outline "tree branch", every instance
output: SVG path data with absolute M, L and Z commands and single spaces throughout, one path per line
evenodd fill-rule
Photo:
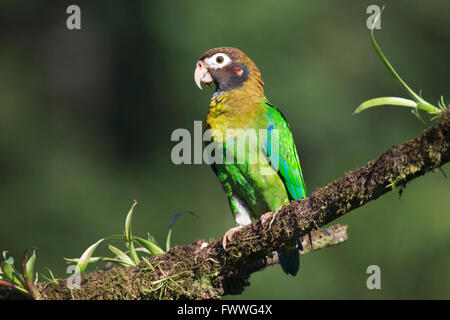
M 301 255 L 343 243 L 348 239 L 347 229 L 347 225 L 337 224 L 327 228 L 312 231 L 311 236 L 311 242 L 310 238 L 305 236 L 300 239 L 303 250 L 300 251 Z M 249 277 L 253 273 L 274 265 L 279 264 L 278 254 L 273 250 L 268 256 L 244 266 L 240 269 L 239 274 L 248 274 Z
M 426 173 L 437 169 L 450 160 L 450 110 L 445 110 L 434 127 L 424 131 L 417 137 L 389 150 L 359 169 L 348 173 L 342 178 L 334 181 L 316 191 L 308 198 L 293 202 L 276 213 L 270 213 L 264 216 L 264 223 L 257 221 L 241 229 L 235 233 L 233 242 L 229 244 L 226 251 L 222 248 L 220 239 L 207 242 L 200 241 L 186 246 L 172 248 L 168 253 L 155 256 L 133 268 L 115 268 L 106 272 L 93 272 L 82 276 L 81 289 L 72 291 L 74 299 L 194 299 L 217 298 L 226 294 L 239 294 L 248 283 L 248 278 L 251 273 L 273 263 L 267 256 L 293 239 L 297 239 L 384 194 Z M 65 280 L 60 280 L 57 284 L 51 283 L 38 284 L 38 288 L 43 299 L 72 299 L 71 293 L 67 288 Z

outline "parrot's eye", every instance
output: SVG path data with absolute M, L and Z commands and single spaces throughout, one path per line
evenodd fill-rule
M 218 53 L 206 59 L 208 66 L 214 69 L 217 69 L 222 68 L 230 63 L 231 61 L 230 57 L 226 54 L 222 52 L 223 53 Z

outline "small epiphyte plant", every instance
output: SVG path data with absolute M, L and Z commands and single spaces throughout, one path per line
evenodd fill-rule
M 36 299 L 40 296 L 34 285 L 38 282 L 38 274 L 35 270 L 36 250 L 34 249 L 30 258 L 27 257 L 27 249 L 23 254 L 21 266 L 21 272 L 17 270 L 14 264 L 14 258 L 11 256 L 7 257 L 8 251 L 2 251 L 2 260 L 0 263 L 0 285 L 6 287 L 12 288 L 32 297 Z
M 196 216 L 193 212 L 187 211 L 183 211 L 176 214 L 172 217 L 170 221 L 168 234 L 166 240 L 166 250 L 163 250 L 154 237 L 148 233 L 147 235 L 147 239 L 133 235 L 131 227 L 134 209 L 138 202 L 134 201 L 127 215 L 125 222 L 125 234 L 112 235 L 99 240 L 87 248 L 81 256 L 80 258 L 65 258 L 66 261 L 70 263 L 76 263 L 75 274 L 83 274 L 89 264 L 102 261 L 119 265 L 125 267 L 129 267 L 137 265 L 141 260 L 143 256 L 149 257 L 167 252 L 171 247 L 171 241 L 172 231 L 175 221 L 182 215 L 187 213 Z M 104 241 L 119 240 L 125 240 L 126 252 L 108 243 L 108 248 L 115 257 L 110 257 L 92 256 L 97 247 Z M 138 253 L 142 254 L 140 257 Z
M 116 264 L 125 267 L 135 266 L 145 256 L 149 257 L 169 251 L 171 247 L 171 242 L 172 230 L 177 219 L 182 215 L 187 213 L 196 216 L 193 212 L 187 211 L 183 211 L 176 214 L 170 219 L 168 234 L 166 240 L 166 250 L 163 250 L 152 235 L 148 234 L 146 239 L 132 235 L 132 231 L 131 226 L 134 208 L 138 202 L 134 201 L 131 208 L 128 213 L 125 222 L 125 231 L 123 235 L 114 235 L 100 239 L 86 249 L 80 258 L 71 259 L 65 258 L 69 263 L 77 263 L 75 272 L 79 274 L 84 273 L 89 263 L 93 263 L 103 261 Z M 35 299 L 40 299 L 40 294 L 36 287 L 38 280 L 38 274 L 35 270 L 36 252 L 34 248 L 32 254 L 28 259 L 27 250 L 23 253 L 20 272 L 14 265 L 14 258 L 8 255 L 8 251 L 2 251 L 0 259 L 0 286 L 11 288 L 19 291 Z M 126 252 L 108 243 L 108 249 L 113 253 L 114 257 L 94 257 L 92 256 L 96 248 L 104 241 L 113 240 L 125 240 Z M 49 282 L 55 283 L 57 280 L 54 276 L 51 270 L 47 268 L 50 276 L 48 278 L 43 274 L 40 275 Z
M 358 106 L 354 113 L 359 113 L 365 110 L 373 107 L 386 105 L 401 106 L 411 108 L 412 113 L 423 122 L 424 122 L 420 115 L 419 110 L 424 111 L 433 116 L 433 119 L 437 118 L 446 107 L 442 94 L 436 106 L 423 99 L 420 94 L 418 94 L 411 89 L 395 70 L 383 53 L 383 52 L 375 39 L 374 34 L 375 25 L 380 17 L 381 13 L 384 9 L 384 6 L 372 23 L 372 27 L 370 32 L 372 43 L 378 56 L 389 71 L 407 92 L 411 99 L 407 99 L 398 97 L 381 97 L 368 100 Z

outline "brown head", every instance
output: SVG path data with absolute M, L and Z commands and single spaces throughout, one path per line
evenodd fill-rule
M 201 83 L 214 83 L 216 87 L 216 92 L 226 92 L 230 90 L 245 87 L 248 89 L 254 89 L 263 95 L 263 83 L 260 72 L 254 63 L 241 51 L 235 48 L 229 47 L 221 47 L 208 50 L 202 55 L 196 65 L 194 76 L 195 83 L 202 90 Z

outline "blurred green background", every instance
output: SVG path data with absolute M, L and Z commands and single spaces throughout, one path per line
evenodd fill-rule
M 208 49 L 219 46 L 232 46 L 242 49 L 259 66 L 265 81 L 266 95 L 289 119 L 298 148 L 309 193 L 371 160 L 387 149 L 419 134 L 430 122 L 422 124 L 406 109 L 391 107 L 374 109 L 355 116 L 351 114 L 363 100 L 381 96 L 406 96 L 378 59 L 371 45 L 366 22 L 368 5 L 385 3 L 370 1 L 260 1 L 23 1 L 4 0 L 0 5 L 0 246 L 18 260 L 26 247 L 37 246 L 37 270 L 44 273 L 47 266 L 60 278 L 67 277 L 64 257 L 77 257 L 92 243 L 104 236 L 122 232 L 126 214 L 134 198 L 139 201 L 134 218 L 133 232 L 144 237 L 149 231 L 163 244 L 171 215 L 182 210 L 191 210 L 201 217 L 182 216 L 174 227 L 173 242 L 180 245 L 199 239 L 217 238 L 234 225 L 225 195 L 208 165 L 173 165 L 169 154 L 175 143 L 170 141 L 171 132 L 177 128 L 193 129 L 193 121 L 204 119 L 212 89 L 200 91 L 194 84 L 193 73 L 198 57 Z M 285 276 L 278 266 L 251 276 L 251 285 L 241 296 L 227 297 L 233 299 L 362 299 L 450 298 L 450 182 L 440 173 L 433 173 L 415 180 L 408 185 L 400 200 L 397 192 L 392 192 L 336 221 L 349 224 L 349 240 L 343 245 L 310 254 L 302 258 L 300 274 L 294 278 Z M 450 60 L 449 1 L 404 1 L 387 2 L 376 36 L 388 57 L 406 81 L 433 104 L 442 93 L 450 100 L 448 83 Z M 82 31 L 69 31 L 66 27 L 66 6 L 76 3 L 82 8 Z M 368 290 L 366 268 L 373 263 L 381 267 L 381 290 Z M 443 169 L 450 173 L 448 164 Z

